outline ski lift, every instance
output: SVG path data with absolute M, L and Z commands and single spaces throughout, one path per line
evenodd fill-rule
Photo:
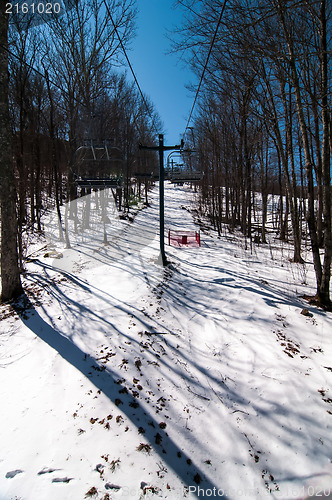
M 171 183 L 176 184 L 182 185 L 188 182 L 193 183 L 197 183 L 203 179 L 203 173 L 196 168 L 193 167 L 191 163 L 191 154 L 197 152 L 192 149 L 184 149 L 179 152 L 177 151 L 173 151 L 168 155 L 167 162 L 167 177 Z M 181 162 L 174 163 L 173 158 L 171 160 L 171 156 L 175 154 L 180 156 L 182 160 Z M 185 155 L 189 155 L 189 160 L 184 162 Z M 185 167 L 185 163 L 188 165 L 189 162 L 189 167 Z
M 124 155 L 121 149 L 115 146 L 110 145 L 109 140 L 102 143 L 97 143 L 90 139 L 77 149 L 74 156 L 74 178 L 76 185 L 82 188 L 104 189 L 106 187 L 120 187 L 122 184 L 122 177 L 124 169 Z
M 172 184 L 182 184 L 186 182 L 195 183 L 193 182 L 198 182 L 203 179 L 202 178 L 203 176 L 202 172 L 196 171 L 184 170 L 182 170 L 178 171 L 169 172 L 169 178 Z
M 133 174 L 134 179 L 139 182 L 153 181 L 159 179 L 159 167 L 157 161 L 156 154 L 154 151 L 150 151 L 142 150 L 140 147 L 139 149 L 135 166 L 136 166 L 137 170 Z

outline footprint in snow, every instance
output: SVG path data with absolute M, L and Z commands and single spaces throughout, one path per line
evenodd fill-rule
M 109 489 L 114 490 L 116 491 L 121 489 L 121 486 L 115 485 L 116 484 L 106 483 L 105 485 L 105 489 Z
M 52 479 L 52 483 L 68 483 L 74 478 L 63 477 L 65 478 L 56 478 Z
M 17 470 L 10 471 L 6 473 L 5 477 L 8 478 L 13 478 L 18 474 L 23 473 L 24 471 L 20 469 L 15 469 Z
M 59 470 L 61 469 L 57 469 L 44 467 L 43 469 L 38 472 L 38 475 L 41 475 L 54 472 L 58 470 Z

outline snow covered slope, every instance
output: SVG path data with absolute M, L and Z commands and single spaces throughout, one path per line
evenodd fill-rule
M 313 293 L 313 272 L 309 254 L 305 266 L 289 263 L 287 247 L 273 243 L 247 252 L 239 236 L 228 234 L 219 237 L 212 231 L 202 228 L 200 248 L 165 248 L 172 265 L 165 270 L 156 264 L 158 253 L 158 189 L 152 195 L 152 206 L 141 211 L 132 224 L 121 220 L 109 234 L 107 246 L 95 238 L 75 240 L 71 251 L 56 247 L 64 256 L 54 260 L 42 256 L 29 263 L 26 277 L 27 299 L 19 307 L 1 306 L 0 363 L 0 500 L 55 500 L 168 498 L 172 499 L 213 497 L 233 500 L 245 499 L 329 497 L 332 489 L 331 437 L 332 315 L 310 307 L 308 316 L 300 313 L 307 305 L 299 296 Z M 190 189 L 165 185 L 166 228 L 197 229 L 192 214 L 194 194 Z

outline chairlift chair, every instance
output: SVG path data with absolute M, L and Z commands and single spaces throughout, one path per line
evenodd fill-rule
M 180 170 L 182 171 L 176 171 L 170 172 L 170 179 L 171 183 L 176 184 L 182 184 L 186 182 L 199 182 L 203 177 L 203 176 L 202 172 L 196 171 L 184 170 Z
M 74 178 L 76 185 L 82 188 L 104 189 L 106 187 L 118 187 L 122 185 L 122 177 L 124 169 L 124 155 L 120 148 L 110 145 L 106 140 L 102 143 L 97 143 L 92 140 L 88 140 L 76 150 L 74 158 Z

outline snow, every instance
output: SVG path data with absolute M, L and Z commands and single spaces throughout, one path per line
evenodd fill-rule
M 271 238 L 268 245 L 256 245 L 251 253 L 237 233 L 225 233 L 219 237 L 204 224 L 201 229 L 201 248 L 165 246 L 171 266 L 165 270 L 158 265 L 158 189 L 156 185 L 150 207 L 138 211 L 134 222 L 119 219 L 109 196 L 105 226 L 109 245 L 103 243 L 104 225 L 100 223 L 100 206 L 91 199 L 91 228 L 79 227 L 75 234 L 71 220 L 71 249 L 64 249 L 57 239 L 57 223 L 52 213 L 45 226 L 58 258 L 48 258 L 39 241 L 24 280 L 30 307 L 0 306 L 0 394 L 2 405 L 0 416 L 0 500 L 49 500 L 169 498 L 285 499 L 316 497 L 332 498 L 331 429 L 332 315 L 307 304 L 300 296 L 314 294 L 314 274 L 309 251 L 304 265 L 290 263 L 291 248 Z M 199 230 L 197 213 L 193 212 L 195 195 L 190 188 L 165 184 L 165 228 Z M 90 200 L 78 200 L 79 214 Z M 305 306 L 313 316 L 300 314 Z

